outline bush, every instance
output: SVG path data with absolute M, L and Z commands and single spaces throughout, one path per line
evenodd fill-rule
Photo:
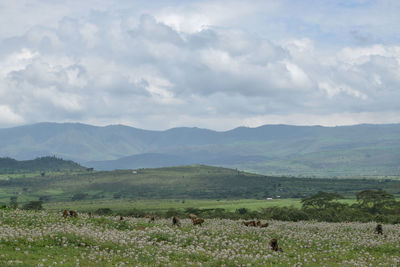
M 42 206 L 43 202 L 39 200 L 37 201 L 31 201 L 23 205 L 23 209 L 28 210 L 42 210 L 43 208 Z
M 248 209 L 246 208 L 240 208 L 235 210 L 237 211 L 236 212 L 242 215 L 248 213 Z
M 112 214 L 112 210 L 109 208 L 100 208 L 96 210 L 95 213 L 99 215 L 108 215 Z

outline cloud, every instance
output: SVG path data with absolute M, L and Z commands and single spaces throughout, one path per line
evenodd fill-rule
M 26 2 L 4 2 L 0 16 L 20 16 L 17 11 L 26 12 L 30 22 L 21 21 L 0 33 L 0 126 L 46 121 L 76 121 L 99 124 L 123 123 L 149 129 L 163 129 L 176 126 L 197 126 L 219 129 L 225 129 L 245 124 L 252 126 L 269 123 L 317 124 L 332 125 L 356 122 L 399 122 L 400 108 L 397 102 L 400 97 L 400 43 L 385 26 L 394 24 L 393 11 L 389 11 L 389 16 L 380 21 L 381 15 L 373 10 L 398 9 L 398 4 L 388 1 L 382 6 L 370 1 L 335 2 L 312 4 L 306 1 L 302 4 L 283 1 L 269 3 L 254 0 L 250 3 L 217 1 L 189 1 L 184 4 L 173 1 L 147 3 L 140 1 L 119 1 L 115 7 L 115 1 L 96 1 L 96 6 L 81 2 L 38 1 L 31 5 Z M 355 18 L 336 19 L 340 12 L 356 14 Z M 45 15 L 40 17 L 29 13 L 41 8 Z M 303 14 L 297 11 L 305 5 L 310 8 Z M 390 120 L 379 117 L 386 114 Z

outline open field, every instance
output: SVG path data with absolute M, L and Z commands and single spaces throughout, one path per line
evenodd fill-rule
M 212 208 L 213 209 L 221 208 L 230 211 L 234 211 L 240 208 L 245 208 L 249 210 L 258 210 L 262 208 L 276 206 L 281 207 L 288 206 L 301 207 L 300 199 L 284 199 L 262 200 L 250 199 L 228 200 L 192 200 L 188 199 L 183 201 L 181 200 L 172 200 L 168 199 L 164 200 L 154 200 L 150 199 L 148 200 L 102 200 L 98 201 L 54 202 L 45 203 L 43 206 L 46 210 L 55 211 L 59 211 L 67 208 L 87 212 L 91 211 L 92 212 L 100 208 L 109 208 L 116 212 L 124 211 L 128 211 L 131 209 L 137 209 L 149 212 L 154 212 L 159 211 L 164 212 L 171 209 L 183 210 L 187 208 L 208 209 Z
M 171 219 L 156 220 L 153 224 L 142 218 L 125 218 L 121 222 L 118 217 L 92 217 L 82 214 L 77 218 L 62 218 L 59 213 L 39 212 L 15 210 L 16 211 L 0 210 L 0 239 L 1 245 L 0 266 L 130 266 L 163 266 L 167 265 L 180 266 L 187 265 L 202 266 L 236 266 L 249 264 L 256 266 L 400 266 L 400 225 L 383 225 L 385 236 L 374 234 L 375 223 L 330 223 L 269 221 L 269 228 L 245 227 L 240 221 L 215 219 L 207 221 L 201 226 L 193 226 L 188 219 L 182 220 L 182 227 L 171 226 Z M 269 241 L 276 237 L 283 253 L 270 250 Z

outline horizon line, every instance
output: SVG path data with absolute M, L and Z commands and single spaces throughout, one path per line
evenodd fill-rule
M 203 128 L 196 126 L 179 126 L 158 130 L 140 128 L 130 125 L 117 123 L 117 124 L 96 125 L 94 124 L 79 122 L 70 122 L 72 121 L 58 122 L 44 121 L 42 122 L 30 123 L 18 125 L 7 127 L 0 127 L 0 130 L 31 126 L 42 124 L 57 124 L 61 125 L 62 124 L 91 126 L 92 127 L 103 128 L 115 126 L 119 126 L 132 128 L 140 130 L 158 132 L 163 132 L 175 129 L 185 128 L 188 129 L 196 129 L 212 131 L 217 132 L 226 132 L 241 128 L 255 129 L 267 126 L 281 126 L 304 127 L 317 127 L 330 128 L 343 127 L 362 126 L 371 125 L 378 126 L 399 125 L 399 122 L 387 123 L 366 123 L 348 124 L 329 126 L 331 125 L 309 124 L 310 125 L 302 124 L 288 124 L 282 123 L 264 124 L 256 126 L 244 126 L 246 125 L 239 126 L 225 130 L 218 130 L 207 128 Z

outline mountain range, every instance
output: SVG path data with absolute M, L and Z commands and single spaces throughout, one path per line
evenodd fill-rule
M 332 127 L 312 126 L 266 125 L 255 128 L 241 127 L 222 132 L 204 129 L 183 127 L 160 131 L 144 130 L 122 125 L 113 125 L 101 127 L 77 123 L 40 123 L 29 125 L 0 129 L 0 157 L 10 157 L 20 160 L 24 160 L 51 155 L 78 162 L 82 165 L 100 170 L 127 169 L 173 166 L 191 164 L 203 164 L 228 167 L 272 175 L 321 176 L 400 176 L 400 124 L 373 125 L 368 124 Z

